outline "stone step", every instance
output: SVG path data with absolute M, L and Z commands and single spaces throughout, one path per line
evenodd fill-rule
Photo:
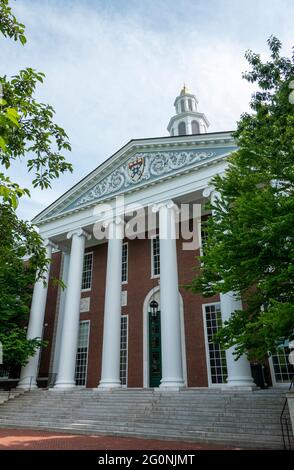
M 258 423 L 258 425 L 254 422 L 237 423 L 233 420 L 225 422 L 221 420 L 185 421 L 180 420 L 180 418 L 175 420 L 163 420 L 153 417 L 141 417 L 135 416 L 130 419 L 130 417 L 122 416 L 112 421 L 111 421 L 108 416 L 97 416 L 92 418 L 80 417 L 76 416 L 70 417 L 65 414 L 57 416 L 44 415 L 41 422 L 54 423 L 74 422 L 85 423 L 94 427 L 98 424 L 103 423 L 111 423 L 112 422 L 114 427 L 120 423 L 129 422 L 151 427 L 153 426 L 158 428 L 175 427 L 181 429 L 200 428 L 222 428 L 232 430 L 251 429 L 258 433 L 261 431 L 265 433 L 275 430 L 280 431 L 280 426 L 276 423 L 267 423 L 266 428 L 264 423 Z M 9 421 L 17 423 L 20 422 L 19 417 L 15 416 L 6 415 L 1 417 L 0 422 Z M 41 420 L 30 415 L 22 415 L 21 422 L 40 422 Z
M 254 442 L 251 435 L 244 435 L 240 437 L 235 434 L 226 434 L 226 435 L 215 433 L 200 432 L 195 431 L 188 433 L 166 431 L 163 436 L 162 432 L 151 431 L 147 435 L 145 430 L 141 431 L 140 430 L 132 429 L 128 426 L 120 430 L 112 431 L 97 429 L 87 429 L 83 426 L 64 426 L 60 427 L 44 423 L 37 426 L 33 423 L 30 427 L 26 422 L 25 426 L 19 424 L 18 428 L 42 429 L 46 429 L 47 431 L 77 434 L 86 434 L 93 433 L 97 435 L 106 435 L 126 437 L 132 437 L 156 439 L 162 439 L 182 441 L 200 442 L 225 444 L 238 445 L 241 447 L 252 447 L 256 449 L 260 448 L 275 449 L 282 449 L 282 441 L 278 436 L 277 438 L 264 436 L 260 439 L 254 436 Z M 7 424 L 6 427 L 14 428 L 16 424 Z
M 209 436 L 220 435 L 224 440 L 230 436 L 236 436 L 240 439 L 246 436 L 251 438 L 251 441 L 255 441 L 256 439 L 260 439 L 260 434 L 253 432 L 249 429 L 242 429 L 236 434 L 233 429 L 230 431 L 225 432 L 220 428 L 206 428 L 200 427 L 186 428 L 174 426 L 146 426 L 141 423 L 137 423 L 133 427 L 131 423 L 125 422 L 110 425 L 104 422 L 91 423 L 83 422 L 75 422 L 71 423 L 67 422 L 59 422 L 43 421 L 38 423 L 30 421 L 25 421 L 20 424 L 16 422 L 10 422 L 9 426 L 25 427 L 38 429 L 41 428 L 74 429 L 82 429 L 87 430 L 91 433 L 100 433 L 111 432 L 115 434 L 119 431 L 129 431 L 143 433 L 146 437 L 154 433 L 165 437 L 171 434 L 184 436 L 188 439 L 191 436 L 197 434 L 197 436 Z M 272 433 L 269 432 L 262 435 L 262 441 L 273 440 L 281 440 L 281 433 Z
M 260 397 L 256 398 L 255 394 L 245 398 L 225 395 L 216 397 L 210 396 L 206 396 L 182 397 L 180 394 L 171 396 L 165 396 L 160 394 L 156 394 L 149 396 L 133 397 L 132 395 L 123 397 L 111 395 L 107 397 L 98 393 L 86 395 L 80 395 L 76 394 L 72 395 L 68 395 L 50 392 L 40 394 L 39 393 L 28 392 L 24 394 L 24 400 L 30 400 L 33 396 L 35 400 L 54 401 L 56 400 L 61 401 L 76 401 L 91 400 L 117 403 L 122 402 L 132 402 L 130 401 L 140 402 L 152 399 L 161 400 L 168 402 L 195 403 L 203 403 L 210 402 L 221 403 L 225 401 L 232 401 L 238 403 L 251 403 L 249 402 L 269 404 L 273 402 L 281 402 L 285 399 L 285 394 L 271 397 L 272 398 Z M 18 393 L 17 391 L 12 393 Z
M 271 391 L 243 392 L 202 389 L 191 389 L 178 392 L 155 392 L 151 390 L 117 390 L 110 393 L 87 389 L 64 391 L 34 390 L 0 406 L 0 425 L 4 427 L 57 430 L 63 432 L 105 434 L 183 440 L 218 442 L 229 444 L 234 443 L 249 447 L 272 448 L 281 448 L 281 432 L 279 418 L 284 402 L 285 391 Z

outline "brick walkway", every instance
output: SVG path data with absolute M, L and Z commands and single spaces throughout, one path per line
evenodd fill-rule
M 78 435 L 37 431 L 28 430 L 0 429 L 0 450 L 218 450 L 230 449 L 237 450 L 241 448 L 230 446 L 224 446 L 201 443 L 182 442 L 133 438 L 121 437 L 85 435 Z

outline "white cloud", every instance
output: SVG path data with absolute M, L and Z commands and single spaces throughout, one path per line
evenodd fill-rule
M 15 10 L 18 16 L 27 26 L 28 43 L 25 47 L 6 41 L 2 50 L 0 72 L 10 74 L 25 66 L 32 66 L 46 73 L 46 82 L 38 91 L 41 99 L 52 104 L 57 112 L 56 120 L 67 130 L 74 149 L 70 156 L 75 168 L 74 174 L 64 176 L 47 192 L 32 190 L 32 200 L 21 204 L 21 213 L 25 218 L 33 216 L 132 138 L 167 135 L 166 127 L 173 110 L 173 102 L 184 80 L 199 98 L 199 110 L 206 113 L 211 125 L 210 131 L 232 130 L 240 114 L 247 109 L 252 88 L 241 78 L 241 72 L 248 68 L 243 57 L 246 49 L 250 47 L 257 51 L 266 51 L 266 40 L 272 32 L 277 34 L 289 49 L 288 31 L 293 23 L 293 8 L 290 2 L 273 0 L 270 4 L 262 0 L 243 4 L 227 0 L 209 2 L 188 0 L 166 2 L 175 8 L 168 8 L 164 2 L 134 2 L 127 0 L 121 3 L 109 2 L 58 2 L 52 1 L 42 2 L 18 0 Z M 17 167 L 12 173 L 18 177 L 21 184 L 28 184 L 29 179 L 24 170 Z

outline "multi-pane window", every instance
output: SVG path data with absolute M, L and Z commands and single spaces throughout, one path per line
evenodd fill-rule
M 207 227 L 202 225 L 201 230 L 201 255 L 202 257 L 205 253 L 206 243 L 208 238 Z
M 122 282 L 127 282 L 128 280 L 128 243 L 124 243 L 122 247 Z
M 128 316 L 126 315 L 122 315 L 121 318 L 121 331 L 120 352 L 120 375 L 121 385 L 123 386 L 127 386 L 127 380 L 128 358 Z
M 87 289 L 91 289 L 92 281 L 92 277 L 93 257 L 93 253 L 85 253 L 84 258 L 83 270 L 82 279 L 82 288 L 83 290 Z
M 294 372 L 294 367 L 290 364 L 288 359 L 290 351 L 288 347 L 280 347 L 275 354 L 272 355 L 272 359 L 275 377 L 276 382 L 279 383 L 287 382 L 291 382 Z
M 220 304 L 213 304 L 209 305 L 205 305 L 205 315 L 206 331 L 208 351 L 208 359 L 210 370 L 211 379 L 211 383 L 214 384 L 225 383 L 227 378 L 227 370 L 226 357 L 225 350 L 221 348 L 219 344 L 214 342 L 214 336 L 222 326 L 222 322 Z
M 152 276 L 159 276 L 160 274 L 160 244 L 159 235 L 156 235 L 155 237 L 151 239 L 152 247 Z
M 82 386 L 86 386 L 87 372 L 88 355 L 89 337 L 89 333 L 90 321 L 81 321 L 80 324 L 79 332 L 78 345 L 76 359 L 75 377 L 76 385 Z

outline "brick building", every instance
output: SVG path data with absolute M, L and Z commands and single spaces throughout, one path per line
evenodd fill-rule
M 253 369 L 245 356 L 234 361 L 233 350 L 224 351 L 211 339 L 223 320 L 227 319 L 234 310 L 241 307 L 241 302 L 231 293 L 207 299 L 191 293 L 184 288 L 195 275 L 196 256 L 201 252 L 201 243 L 187 249 L 187 238 L 182 228 L 189 228 L 190 237 L 201 240 L 201 219 L 210 216 L 205 204 L 214 194 L 210 184 L 212 176 L 225 172 L 228 155 L 237 148 L 230 132 L 207 133 L 209 123 L 205 115 L 197 111 L 198 99 L 184 87 L 175 101 L 176 113 L 168 124 L 169 137 L 132 140 L 35 218 L 51 261 L 48 286 L 39 281 L 35 284 L 28 330 L 28 337 L 42 337 L 49 342 L 47 348 L 35 355 L 21 371 L 19 387 L 37 386 L 42 378 L 58 389 L 83 386 L 108 390 L 114 387 L 160 387 L 164 390 L 182 387 L 244 387 L 250 389 L 254 384 L 252 376 Z M 289 382 L 290 372 L 285 349 L 269 360 L 266 382 L 275 385 Z M 52 277 L 62 278 L 67 288 L 53 287 Z M 179 230 L 179 237 L 174 237 L 175 230 Z

